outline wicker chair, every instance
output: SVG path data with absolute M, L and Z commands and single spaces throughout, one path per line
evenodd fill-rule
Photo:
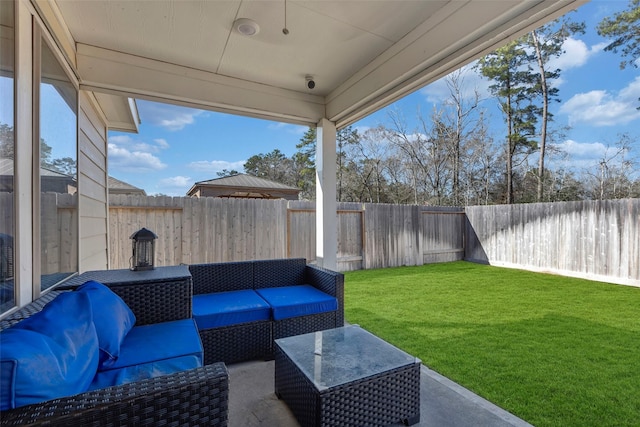
M 226 426 L 228 418 L 228 373 L 224 363 L 215 363 L 203 367 L 122 385 L 105 388 L 0 412 L 0 426 L 30 425 L 77 426 L 150 426 L 162 425 L 173 426 Z M 177 283 L 157 287 L 152 284 L 112 286 L 112 290 L 123 298 L 135 314 L 139 325 L 186 318 L 191 317 L 191 283 Z M 0 330 L 7 328 L 41 309 L 63 291 L 52 291 L 0 321 Z
M 193 281 L 194 295 L 250 289 L 257 289 L 276 286 L 288 286 L 302 284 L 308 284 L 336 298 L 339 308 L 335 311 L 274 321 L 259 321 L 209 329 L 199 331 L 203 345 L 205 364 L 221 361 L 231 363 L 248 360 L 273 358 L 273 340 L 279 338 L 338 327 L 344 325 L 344 276 L 340 273 L 307 264 L 305 258 L 283 259 L 202 264 L 189 265 Z

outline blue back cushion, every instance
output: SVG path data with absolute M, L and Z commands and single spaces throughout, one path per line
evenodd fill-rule
M 87 390 L 96 372 L 98 364 L 98 341 L 88 296 L 84 293 L 66 292 L 57 297 L 39 312 L 0 333 L 0 374 L 2 378 L 0 382 L 0 411 L 83 392 Z
M 209 329 L 219 327 L 264 320 L 270 320 L 271 312 L 270 306 L 253 290 L 243 290 L 239 291 L 221 292 L 193 296 L 193 315 L 199 330 Z
M 111 366 L 117 359 L 120 353 L 120 348 L 124 338 L 133 327 L 136 321 L 135 315 L 119 296 L 106 286 L 95 281 L 88 281 L 77 288 L 77 292 L 85 293 L 89 298 L 91 304 L 93 315 L 93 319 L 98 337 L 100 353 L 100 368 Z
M 289 286 L 258 289 L 256 291 L 264 300 L 268 302 L 272 309 L 273 319 L 278 320 L 333 311 L 337 310 L 338 304 L 336 298 L 321 291 L 309 285 L 299 285 L 297 286 Z

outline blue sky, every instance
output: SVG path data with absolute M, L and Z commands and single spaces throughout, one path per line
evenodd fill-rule
M 217 177 L 216 173 L 224 169 L 243 171 L 243 163 L 254 154 L 267 153 L 277 148 L 289 157 L 294 153 L 306 127 L 211 112 L 138 100 L 138 107 L 142 123 L 138 134 L 109 132 L 109 175 L 146 190 L 147 194 L 163 194 L 182 197 L 193 183 Z M 561 102 L 553 105 L 556 126 L 572 126 L 558 146 L 568 154 L 568 160 L 550 159 L 551 167 L 563 165 L 579 170 L 595 167 L 603 157 L 609 155 L 619 134 L 626 133 L 632 138 L 634 155 L 640 160 L 640 112 L 636 109 L 640 95 L 640 68 L 628 67 L 624 70 L 619 69 L 620 56 L 603 50 L 606 40 L 597 35 L 594 28 L 601 19 L 627 7 L 628 0 L 598 0 L 589 2 L 572 15 L 573 20 L 587 22 L 587 33 L 568 40 L 564 47 L 566 52 L 558 61 L 557 66 L 563 70 L 562 77 L 556 84 L 560 91 Z M 399 111 L 405 117 L 411 129 L 419 108 L 426 115 L 445 98 L 447 91 L 443 81 L 438 81 L 357 122 L 353 126 L 361 131 L 380 125 L 390 126 L 389 111 Z M 490 130 L 497 141 L 504 133 L 504 121 L 488 93 L 488 84 L 469 67 L 465 74 L 465 87 L 471 93 L 476 86 L 485 99 L 482 103 L 492 117 Z

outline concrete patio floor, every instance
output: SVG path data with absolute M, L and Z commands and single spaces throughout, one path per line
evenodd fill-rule
M 531 427 L 531 425 L 433 371 L 423 365 L 421 371 L 421 419 L 417 426 L 427 427 Z M 229 427 L 295 427 L 300 426 L 285 403 L 279 400 L 274 393 L 274 361 L 253 361 L 244 363 L 228 365 L 230 378 Z

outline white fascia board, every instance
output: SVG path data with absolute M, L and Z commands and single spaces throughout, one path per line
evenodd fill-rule
M 129 106 L 129 110 L 128 110 L 131 116 L 131 121 L 133 122 L 135 130 L 136 131 L 133 132 L 138 133 L 139 127 L 140 122 L 141 124 L 141 120 L 139 116 L 139 112 L 137 106 L 137 104 L 134 98 L 127 98 L 127 99 Z
M 490 2 L 476 1 L 450 3 L 427 21 L 365 67 L 330 94 L 327 98 L 326 110 L 328 119 L 335 122 L 340 129 L 382 108 L 420 88 L 439 79 L 516 38 L 584 4 L 589 0 L 532 0 L 520 2 L 492 2 L 499 6 L 517 3 L 517 7 L 508 9 L 502 14 L 495 17 L 487 15 Z M 461 38 L 455 27 L 451 27 L 451 19 L 457 19 L 461 22 L 481 22 L 484 16 L 487 23 Z M 448 46 L 443 50 L 437 50 L 439 46 Z M 431 42 L 436 36 L 437 44 Z
M 313 126 L 325 115 L 324 98 L 319 96 L 277 88 L 261 84 L 219 75 L 204 71 L 82 44 L 77 44 L 77 61 L 82 89 L 171 103 L 193 107 L 304 125 Z
M 92 92 L 100 109 L 103 113 L 105 117 L 105 122 L 110 130 L 115 130 L 119 131 L 137 133 L 140 121 L 135 100 L 123 96 L 98 92 Z

